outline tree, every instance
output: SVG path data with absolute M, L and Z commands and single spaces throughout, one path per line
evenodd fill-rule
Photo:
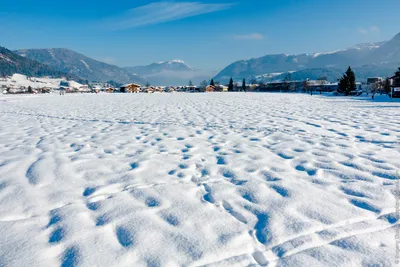
M 228 91 L 231 92 L 232 92 L 234 88 L 233 80 L 231 77 L 229 83 L 228 87 Z
M 190 79 L 189 84 L 189 86 L 192 87 L 193 85 L 192 81 Z
M 204 90 L 205 91 L 207 86 L 207 82 L 208 81 L 204 80 L 200 83 L 200 89 Z
M 245 91 L 246 91 L 246 81 L 247 80 L 243 79 L 242 84 L 242 90 Z
M 33 93 L 33 90 L 31 86 L 28 86 L 28 93 L 31 93 L 29 94 Z
M 211 86 L 215 86 L 214 80 L 212 78 L 210 84 Z
M 291 81 L 292 80 L 292 76 L 291 73 L 287 73 L 285 76 L 284 81 L 287 82 Z
M 386 94 L 390 94 L 391 90 L 391 82 L 389 78 L 386 78 L 383 82 L 383 88 Z
M 350 95 L 350 92 L 356 90 L 356 78 L 354 73 L 350 66 L 348 69 L 341 79 L 340 79 L 338 87 L 338 91 L 339 93 L 343 93 L 346 96 Z
M 250 84 L 253 85 L 257 84 L 257 80 L 254 78 L 253 77 L 250 81 Z
M 149 88 L 151 85 L 149 81 L 147 81 L 145 85 L 145 87 Z
M 398 71 L 395 72 L 395 73 L 396 78 L 395 76 L 396 79 L 400 78 L 400 67 L 399 66 Z

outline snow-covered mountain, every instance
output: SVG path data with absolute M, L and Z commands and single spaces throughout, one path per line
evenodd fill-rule
M 136 74 L 145 76 L 157 73 L 168 71 L 190 71 L 188 72 L 195 71 L 195 69 L 187 64 L 186 65 L 184 61 L 180 60 L 172 60 L 168 61 L 164 61 L 143 66 L 127 67 L 125 69 L 131 72 Z
M 90 81 L 95 81 L 104 82 L 112 80 L 119 83 L 125 83 L 134 82 L 144 84 L 145 80 L 141 77 L 130 72 L 122 68 L 95 60 L 68 49 L 58 48 L 52 49 L 26 49 L 14 51 L 18 54 L 22 56 L 45 64 L 59 71 L 70 73 Z
M 213 73 L 196 69 L 186 64 L 184 61 L 175 59 L 177 60 L 164 61 L 144 66 L 127 67 L 124 69 L 134 74 L 140 75 L 147 79 L 151 84 L 158 85 L 187 85 L 190 80 L 195 84 L 199 83 L 203 80 L 207 80 L 211 78 L 216 73 Z
M 310 54 L 289 55 L 285 54 L 267 55 L 263 57 L 247 60 L 243 60 L 233 63 L 222 70 L 214 79 L 224 83 L 228 81 L 231 76 L 235 79 L 248 78 L 265 75 L 272 73 L 282 73 L 303 71 L 301 72 L 310 74 L 314 71 L 320 72 L 320 68 L 329 69 L 341 70 L 350 65 L 359 68 L 368 64 L 368 69 L 375 68 L 376 72 L 380 72 L 383 68 L 388 68 L 400 62 L 400 33 L 391 40 L 383 42 L 373 43 L 363 43 L 350 48 L 336 51 Z

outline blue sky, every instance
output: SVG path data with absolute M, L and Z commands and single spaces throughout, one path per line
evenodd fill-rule
M 218 70 L 235 61 L 275 53 L 311 53 L 342 49 L 360 43 L 388 40 L 400 31 L 400 1 L 396 0 L 269 0 L 243 0 L 155 1 L 137 0 L 126 1 L 80 0 L 58 1 L 2 0 L 0 11 L 0 45 L 10 49 L 29 48 L 48 48 L 61 47 L 71 49 L 96 59 L 121 66 L 132 66 L 173 59 L 180 59 L 197 68 L 207 70 Z

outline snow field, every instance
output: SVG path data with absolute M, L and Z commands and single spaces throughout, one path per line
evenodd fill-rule
M 392 266 L 395 258 L 395 227 L 398 223 L 395 213 L 396 171 L 400 169 L 400 120 L 399 103 L 372 102 L 349 99 L 303 95 L 235 93 L 227 94 L 178 94 L 134 94 L 43 96 L 8 96 L 0 98 L 0 235 L 0 266 L 345 266 Z

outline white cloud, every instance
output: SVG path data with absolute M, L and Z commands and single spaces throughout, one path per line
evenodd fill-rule
M 358 31 L 359 33 L 364 34 L 368 34 L 368 30 L 367 30 L 364 28 L 359 28 Z
M 260 40 L 264 39 L 264 36 L 262 34 L 258 33 L 250 33 L 252 34 L 235 35 L 233 37 L 234 39 L 239 40 Z
M 358 31 L 360 34 L 379 34 L 380 32 L 380 28 L 377 26 L 372 26 L 369 28 L 359 28 Z
M 155 2 L 129 10 L 121 15 L 108 18 L 104 21 L 106 27 L 116 30 L 131 28 L 148 25 L 152 25 L 186 18 L 228 9 L 234 5 L 233 3 L 221 4 L 212 4 L 197 2 Z

